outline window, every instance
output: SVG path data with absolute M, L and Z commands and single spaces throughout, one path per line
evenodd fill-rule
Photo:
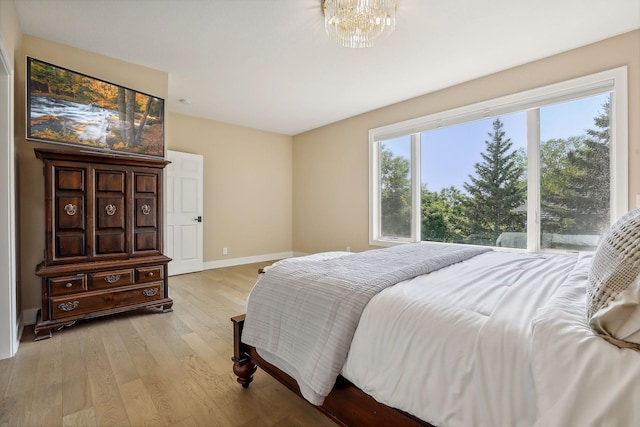
M 594 250 L 601 235 L 612 222 L 627 211 L 627 158 L 626 67 L 466 107 L 370 130 L 370 243 L 385 245 L 395 242 L 428 241 L 471 244 L 541 251 Z

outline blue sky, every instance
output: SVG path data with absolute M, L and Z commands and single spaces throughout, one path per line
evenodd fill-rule
M 482 160 L 480 154 L 484 149 L 486 140 L 490 139 L 488 133 L 493 131 L 492 124 L 496 117 L 426 132 L 421 135 L 422 145 L 421 150 L 422 184 L 426 182 L 429 190 L 436 191 L 452 185 L 463 191 L 463 183 L 468 181 L 468 175 L 475 173 L 474 165 Z M 572 136 L 584 135 L 586 130 L 594 127 L 594 117 L 600 113 L 609 94 L 602 94 L 574 101 L 547 106 L 540 109 L 540 134 L 543 141 L 553 138 L 566 138 Z M 510 138 L 514 149 L 526 146 L 526 111 L 500 116 L 506 138 Z M 397 154 L 409 159 L 410 141 L 408 137 L 388 141 L 385 145 Z

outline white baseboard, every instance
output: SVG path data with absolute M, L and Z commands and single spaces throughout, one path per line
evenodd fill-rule
M 282 252 L 278 253 L 265 254 L 256 256 L 236 258 L 204 262 L 204 269 L 213 269 L 255 263 L 269 261 L 273 261 L 286 258 L 301 256 L 306 254 L 298 252 Z
M 19 348 L 22 336 L 24 329 L 24 312 L 21 312 L 17 319 L 15 327 L 16 335 L 14 338 L 13 349 L 12 347 L 13 354 L 9 355 L 12 357 L 16 354 Z M 35 324 L 35 318 L 34 321 Z

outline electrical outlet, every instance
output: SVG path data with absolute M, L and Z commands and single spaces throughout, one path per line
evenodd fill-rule
M 222 254 L 224 255 L 228 255 L 228 248 L 224 247 L 222 250 Z

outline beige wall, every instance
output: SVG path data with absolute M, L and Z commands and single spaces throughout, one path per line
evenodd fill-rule
M 159 71 L 44 40 L 24 35 L 20 55 L 16 51 L 15 89 L 15 114 L 16 118 L 15 139 L 19 170 L 19 229 L 16 236 L 21 245 L 18 257 L 20 262 L 22 298 L 22 309 L 33 309 L 40 307 L 41 299 L 39 278 L 34 274 L 36 266 L 44 259 L 44 184 L 41 161 L 35 158 L 33 149 L 41 144 L 25 141 L 25 57 L 30 56 L 111 82 L 138 90 L 165 99 L 168 94 L 168 73 Z M 27 322 L 34 320 L 26 318 Z
M 291 159 L 292 141 L 291 137 L 178 114 L 169 113 L 170 127 L 167 136 L 167 146 L 171 150 L 204 155 L 204 262 L 258 256 L 291 251 L 292 241 L 292 178 Z M 222 256 L 222 247 L 228 248 L 228 255 Z
M 16 9 L 13 0 L 9 1 L 5 0 L 0 0 L 0 32 L 6 52 L 10 60 L 14 59 L 15 54 L 19 48 L 22 36 Z
M 353 251 L 368 250 L 368 145 L 368 129 L 455 108 L 625 65 L 628 67 L 629 115 L 629 207 L 635 207 L 635 194 L 640 193 L 640 29 L 587 46 L 393 105 L 298 135 L 293 137 L 293 251 L 309 253 L 328 250 L 343 250 L 349 245 Z

